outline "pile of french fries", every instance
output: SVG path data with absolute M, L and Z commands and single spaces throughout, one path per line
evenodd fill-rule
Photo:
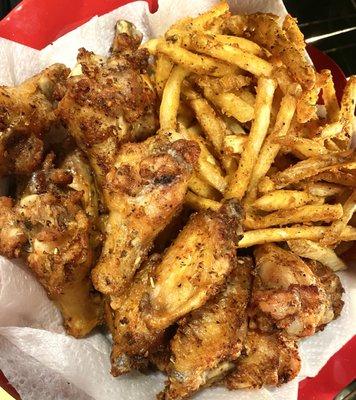
M 352 144 L 356 91 L 356 75 L 349 78 L 340 103 L 337 98 L 330 70 L 316 71 L 306 58 L 304 38 L 294 18 L 287 16 L 282 22 L 272 14 L 231 15 L 227 2 L 223 2 L 197 18 L 186 18 L 173 25 L 163 37 L 151 40 L 144 45 L 155 58 L 154 81 L 161 100 L 160 111 L 160 130 L 171 132 L 172 137 L 194 140 L 199 144 L 201 151 L 197 170 L 190 182 L 185 202 L 194 209 L 219 209 L 222 201 L 228 198 L 238 198 L 245 208 L 244 233 L 237 247 L 244 248 L 263 243 L 286 241 L 291 250 L 301 256 L 322 262 L 334 270 L 344 269 L 345 265 L 340 256 L 351 247 L 356 238 L 356 219 L 352 217 L 356 209 L 356 159 Z M 318 106 L 319 97 L 324 105 Z

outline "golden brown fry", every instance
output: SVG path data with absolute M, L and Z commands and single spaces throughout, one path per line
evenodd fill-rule
M 344 91 L 341 103 L 340 117 L 345 123 L 344 134 L 344 138 L 342 138 L 345 143 L 344 148 L 349 148 L 351 143 L 352 136 L 353 130 L 353 125 L 355 116 L 356 98 L 356 76 L 354 75 L 349 78 Z
M 226 75 L 222 77 L 218 78 L 211 77 L 206 75 L 204 76 L 195 76 L 195 82 L 203 88 L 208 88 L 216 95 L 227 92 L 230 92 L 238 90 L 243 87 L 249 85 L 251 82 L 251 78 L 243 75 Z
M 302 188 L 310 194 L 314 196 L 326 197 L 338 195 L 344 192 L 345 188 L 342 187 L 342 186 L 331 183 L 317 182 L 310 182 L 302 183 L 301 181 L 300 186 Z
M 272 79 L 261 77 L 258 82 L 255 114 L 255 118 L 252 125 L 249 137 L 239 163 L 238 169 L 231 178 L 227 189 L 225 195 L 228 198 L 233 198 L 242 199 L 248 187 L 253 170 L 269 126 L 271 109 L 274 92 L 276 87 L 275 83 Z
M 202 178 L 197 175 L 198 174 L 193 174 L 193 175 L 190 179 L 188 185 L 189 189 L 198 195 L 205 198 L 216 199 L 218 192 L 212 187 Z
M 328 149 L 319 141 L 311 139 L 288 136 L 287 137 L 277 138 L 276 137 L 275 141 L 282 146 L 285 151 L 289 151 L 296 155 L 298 158 L 303 159 L 322 156 L 324 155 L 328 155 L 329 153 Z
M 162 39 L 153 38 L 155 39 L 151 39 L 141 45 L 140 48 L 143 48 L 148 50 L 148 52 L 152 55 L 156 55 L 157 51 L 157 47 L 160 42 L 162 42 Z
M 236 67 L 227 64 L 213 58 L 195 54 L 177 45 L 169 43 L 163 42 L 158 44 L 157 49 L 158 53 L 164 54 L 171 59 L 171 61 L 182 66 L 192 72 L 199 74 L 205 74 L 215 76 L 223 76 L 227 74 L 231 74 L 235 72 Z
M 165 86 L 168 79 L 170 75 L 173 65 L 172 61 L 164 55 L 162 54 L 158 54 L 156 64 L 155 77 L 156 89 L 159 96 L 161 97 Z
M 292 209 L 285 209 L 274 212 L 265 216 L 247 215 L 244 221 L 244 226 L 250 229 L 261 229 L 279 225 L 280 226 L 290 224 L 311 222 L 315 222 L 319 221 L 328 222 L 334 221 L 342 217 L 343 210 L 341 204 L 330 205 L 326 204 L 322 205 L 307 205 Z
M 319 261 L 319 262 L 335 271 L 343 270 L 347 268 L 345 264 L 336 254 L 331 248 L 329 248 L 310 240 L 300 239 L 294 240 L 287 241 L 289 248 L 296 254 L 301 257 L 306 258 L 313 260 Z
M 199 53 L 205 54 L 236 66 L 253 74 L 259 76 L 271 76 L 273 66 L 267 61 L 253 54 L 249 53 L 231 45 L 223 43 L 215 39 L 214 35 L 210 35 L 202 32 L 192 32 L 191 34 L 183 37 L 183 46 Z
M 305 46 L 304 36 L 300 30 L 298 26 L 298 21 L 290 15 L 288 14 L 285 18 L 283 22 L 283 29 L 286 36 L 289 41 L 294 44 L 297 49 L 301 52 L 305 50 Z
M 328 246 L 333 245 L 338 242 L 339 235 L 340 235 L 347 225 L 356 211 L 356 189 L 354 189 L 350 196 L 346 201 L 343 206 L 343 213 L 339 220 L 335 221 L 330 228 L 329 234 L 324 237 L 321 241 L 322 244 Z
M 311 203 L 316 204 L 323 204 L 323 198 L 303 191 L 291 190 L 277 190 L 268 193 L 257 199 L 252 205 L 255 208 L 264 211 L 268 211 L 285 210 L 297 208 Z
M 194 210 L 196 211 L 200 211 L 209 210 L 217 211 L 221 208 L 221 203 L 217 202 L 217 201 L 202 197 L 193 193 L 194 192 L 188 191 L 185 197 L 184 203 Z
M 224 14 L 229 12 L 229 6 L 227 2 L 225 1 L 221 1 L 220 3 L 214 6 L 208 11 L 196 17 L 191 20 L 191 26 L 194 28 L 198 28 L 203 29 L 207 23 L 223 15 Z
M 272 165 L 280 149 L 280 145 L 273 140 L 276 138 L 286 136 L 288 132 L 296 107 L 296 102 L 294 97 L 288 94 L 283 97 L 277 116 L 275 124 L 272 133 L 267 138 L 254 165 L 252 174 L 248 189 L 248 197 L 250 201 L 255 199 L 257 194 L 257 186 L 260 180 L 265 176 Z
M 244 51 L 252 54 L 258 56 L 264 56 L 264 50 L 256 43 L 252 41 L 242 37 L 226 35 L 219 34 L 215 34 L 214 37 L 217 41 L 221 42 L 221 43 L 237 47 Z
M 175 129 L 177 124 L 177 117 L 179 105 L 181 88 L 182 83 L 185 77 L 189 74 L 188 70 L 180 66 L 175 66 L 172 70 L 170 75 L 164 88 L 162 99 L 160 107 L 160 128 L 164 130 Z
M 238 97 L 240 97 L 240 98 L 251 106 L 254 107 L 255 105 L 256 99 L 255 95 L 248 90 L 249 89 L 241 88 L 237 93 Z
M 298 225 L 296 226 L 281 228 L 274 228 L 253 230 L 243 233 L 243 238 L 238 243 L 238 247 L 241 248 L 250 247 L 257 244 L 285 241 L 288 240 L 299 239 L 320 240 L 327 234 L 329 227 L 321 226 L 314 226 Z M 356 240 L 356 228 L 349 226 L 347 226 L 341 234 L 338 241 L 349 241 Z
M 245 147 L 248 137 L 245 135 L 226 135 L 224 139 L 224 152 L 229 155 L 233 155 L 240 154 L 242 153 Z
M 242 99 L 237 95 L 233 93 L 227 93 L 215 94 L 210 88 L 204 87 L 204 93 L 205 97 L 215 105 L 219 109 L 225 114 L 230 117 L 233 117 L 239 121 L 244 123 L 249 121 L 254 118 L 254 108 Z
M 322 87 L 322 95 L 325 107 L 328 120 L 329 123 L 334 123 L 338 121 L 339 117 L 340 109 L 336 95 L 335 89 L 332 76 L 331 71 L 327 70 L 320 71 L 325 74 L 326 79 Z

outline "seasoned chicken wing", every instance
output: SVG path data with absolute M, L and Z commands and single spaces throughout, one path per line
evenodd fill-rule
M 334 313 L 332 297 L 327 291 L 316 273 L 298 256 L 273 244 L 267 244 L 258 247 L 255 251 L 256 266 L 250 311 L 250 327 L 257 327 L 263 331 L 272 331 L 276 328 L 283 329 L 289 335 L 297 337 L 310 336 L 336 317 Z M 340 300 L 341 291 L 338 295 Z
M 292 339 L 280 333 L 264 333 L 257 331 L 248 331 L 247 337 L 242 354 L 237 361 L 235 370 L 226 378 L 225 382 L 226 386 L 230 389 L 259 388 L 263 386 L 278 386 L 295 378 L 301 368 L 301 363 L 296 342 Z
M 138 49 L 142 36 L 131 24 L 125 21 L 119 21 L 112 48 L 112 53 L 107 59 L 81 48 L 78 55 L 78 64 L 72 72 L 67 82 L 68 90 L 59 105 L 59 112 L 61 119 L 75 139 L 78 145 L 88 156 L 99 182 L 102 183 L 106 174 L 110 169 L 115 161 L 117 153 L 122 143 L 144 139 L 155 131 L 158 123 L 156 111 L 156 95 L 145 71 L 147 66 L 148 58 L 148 50 Z
M 69 170 L 56 168 L 52 165 L 53 156 L 49 155 L 44 163 L 43 169 L 34 173 L 20 199 L 15 203 L 12 199 L 5 197 L 0 198 L 0 253 L 10 258 L 22 256 L 39 281 L 47 291 L 48 295 L 59 307 L 63 315 L 65 327 L 70 334 L 77 337 L 83 336 L 96 326 L 101 319 L 101 301 L 99 295 L 95 294 L 91 284 L 89 275 L 93 260 L 93 248 L 91 244 L 91 224 L 82 202 L 83 192 L 70 189 L 68 185 L 79 180 L 77 176 L 72 176 Z M 77 162 L 75 155 L 70 157 L 72 163 Z M 82 182 L 89 177 L 81 176 Z
M 175 241 L 166 251 L 159 262 L 146 264 L 137 274 L 128 292 L 124 293 L 117 298 L 113 297 L 112 302 L 116 303 L 114 345 L 112 356 L 112 374 L 117 375 L 129 371 L 132 366 L 136 367 L 138 360 L 141 365 L 144 358 L 148 358 L 163 337 L 164 331 L 180 318 L 203 305 L 208 299 L 220 290 L 232 268 L 236 265 L 236 245 L 240 227 L 241 209 L 239 205 L 232 202 L 226 204 L 221 213 L 211 212 L 206 212 L 193 215 Z
M 146 256 L 156 236 L 171 220 L 181 208 L 191 175 L 199 154 L 199 150 L 195 142 L 183 140 L 172 142 L 168 134 L 159 134 L 140 143 L 130 143 L 123 145 L 116 158 L 116 162 L 106 177 L 104 192 L 104 196 L 109 215 L 106 227 L 106 238 L 101 257 L 92 274 L 94 284 L 97 289 L 103 293 L 112 295 L 125 289 L 139 266 Z M 111 306 L 115 309 L 115 301 Z
M 234 366 L 233 361 L 239 357 L 247 331 L 247 316 L 246 307 L 249 300 L 251 281 L 251 273 L 252 259 L 247 257 L 239 257 L 222 291 L 200 308 L 194 311 L 180 322 L 180 327 L 170 343 L 170 362 L 166 369 L 169 377 L 168 383 L 160 398 L 165 399 L 184 399 L 199 389 L 199 387 L 210 385 L 216 381 L 222 379 Z
M 64 84 L 70 70 L 61 64 L 54 64 L 37 75 L 29 79 L 16 87 L 0 87 L 0 176 L 15 174 L 29 174 L 37 168 L 42 162 L 44 145 L 42 138 L 57 119 L 54 112 L 57 101 L 64 95 Z

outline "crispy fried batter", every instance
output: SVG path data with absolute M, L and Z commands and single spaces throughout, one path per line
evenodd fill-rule
M 15 174 L 29 174 L 39 166 L 42 160 L 44 146 L 42 138 L 56 120 L 54 110 L 56 106 L 56 101 L 63 95 L 64 87 L 64 83 L 69 71 L 63 64 L 55 64 L 16 87 L 0 87 L 0 176 Z
M 117 25 L 117 31 L 112 48 L 113 53 L 106 59 L 84 49 L 79 50 L 77 72 L 72 72 L 72 76 L 68 80 L 68 90 L 65 96 L 59 104 L 59 112 L 60 116 L 79 146 L 88 156 L 100 184 L 115 161 L 117 153 L 121 144 L 127 142 L 145 138 L 154 132 L 157 127 L 157 114 L 156 95 L 145 71 L 148 59 L 148 52 L 144 49 L 138 49 L 141 37 L 127 21 L 119 21 Z
M 227 280 L 226 287 L 217 295 L 199 309 L 194 311 L 180 322 L 180 327 L 170 343 L 171 356 L 167 370 L 169 377 L 168 383 L 161 399 L 181 399 L 187 397 L 203 386 L 207 386 L 223 378 L 234 366 L 233 361 L 239 357 L 247 331 L 247 318 L 246 307 L 249 299 L 251 280 L 251 273 L 252 259 L 247 257 L 239 257 L 236 264 Z
M 287 334 L 297 337 L 303 337 L 312 335 L 336 317 L 333 310 L 332 299 L 319 279 L 305 262 L 295 254 L 285 250 L 273 244 L 267 244 L 258 247 L 255 251 L 256 267 L 250 311 L 250 327 L 257 327 L 263 331 L 271 332 L 277 328 L 284 329 Z
M 106 239 L 101 257 L 93 272 L 93 281 L 96 288 L 103 293 L 112 295 L 124 289 L 147 254 L 156 236 L 171 220 L 181 208 L 192 171 L 192 166 L 196 163 L 199 153 L 197 145 L 193 141 L 180 140 L 170 143 L 169 134 L 162 134 L 150 138 L 141 143 L 132 143 L 123 145 L 117 156 L 115 164 L 106 177 L 104 192 L 106 204 L 110 212 L 106 227 Z
M 263 333 L 256 331 L 248 331 L 247 338 L 244 348 L 243 353 L 236 363 L 236 368 L 226 379 L 225 384 L 230 389 L 257 388 L 264 386 L 278 386 L 295 378 L 299 371 L 301 364 L 297 345 L 295 341 L 279 333 Z

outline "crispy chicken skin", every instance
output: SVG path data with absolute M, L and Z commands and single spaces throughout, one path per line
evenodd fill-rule
M 231 270 L 236 263 L 236 249 L 235 245 L 241 218 L 241 210 L 240 206 L 231 202 L 224 207 L 221 213 L 211 212 L 204 212 L 193 215 L 175 241 L 166 251 L 159 262 L 146 264 L 137 274 L 129 290 L 130 295 L 124 294 L 116 300 L 114 347 L 112 355 L 112 374 L 117 375 L 127 372 L 150 355 L 161 342 L 165 330 L 180 318 L 203 305 L 210 297 L 215 295 L 221 288 Z
M 89 278 L 90 269 L 93 262 L 93 249 L 90 242 L 91 230 L 91 223 L 83 208 L 81 191 L 73 190 L 67 186 L 75 180 L 68 170 L 53 167 L 53 155 L 50 154 L 44 162 L 43 169 L 34 173 L 20 199 L 15 203 L 12 199 L 5 197 L 0 198 L 0 253 L 10 258 L 15 257 L 23 257 L 52 300 L 57 304 L 63 315 L 65 327 L 70 334 L 77 337 L 83 336 L 99 323 L 101 317 L 101 303 L 99 295 L 95 295 Z
M 147 254 L 156 236 L 171 220 L 181 208 L 189 180 L 193 171 L 193 167 L 199 155 L 199 150 L 195 142 L 183 140 L 171 142 L 168 135 L 162 134 L 151 137 L 142 143 L 130 143 L 123 145 L 118 154 L 114 166 L 107 175 L 104 190 L 104 196 L 109 215 L 106 227 L 106 238 L 101 257 L 92 274 L 95 287 L 104 294 L 114 295 L 124 289 Z M 115 309 L 115 301 L 111 306 Z
M 280 333 L 264 333 L 257 331 L 248 331 L 246 340 L 242 354 L 236 363 L 236 368 L 225 380 L 225 385 L 230 389 L 259 388 L 263 386 L 278 386 L 295 378 L 301 368 L 301 363 L 296 342 L 292 339 Z
M 308 265 L 298 256 L 273 244 L 267 244 L 256 247 L 255 254 L 256 262 L 255 277 L 253 286 L 251 307 L 249 309 L 250 319 L 250 327 L 270 332 L 277 328 L 285 330 L 286 334 L 297 337 L 303 337 L 312 335 L 336 317 L 333 308 L 332 299 L 319 278 Z
M 29 174 L 41 164 L 44 150 L 43 136 L 50 128 L 56 120 L 54 111 L 58 100 L 64 95 L 64 84 L 70 70 L 61 64 L 55 64 L 16 87 L 0 87 L 0 176 L 15 174 Z
M 247 331 L 247 314 L 246 309 L 249 299 L 251 283 L 251 273 L 252 259 L 248 257 L 239 257 L 222 291 L 200 308 L 194 311 L 181 321 L 177 332 L 170 343 L 170 362 L 167 368 L 169 379 L 165 390 L 159 398 L 174 400 L 186 398 L 203 386 L 207 386 L 218 380 L 222 379 L 234 366 L 233 361 L 239 357 Z
M 63 122 L 75 139 L 78 145 L 88 156 L 100 184 L 114 163 L 121 144 L 127 142 L 132 142 L 143 139 L 155 132 L 158 123 L 156 111 L 156 95 L 150 83 L 146 70 L 148 59 L 148 52 L 143 49 L 138 49 L 142 36 L 131 24 L 125 21 L 118 21 L 117 30 L 112 47 L 112 54 L 107 58 L 98 56 L 84 49 L 79 50 L 77 67 L 72 71 L 67 83 L 68 90 L 59 105 L 59 114 Z
M 183 316 L 200 307 L 211 297 L 219 291 L 236 262 L 236 245 L 241 229 L 240 221 L 242 216 L 242 207 L 233 200 L 224 204 L 218 213 L 210 211 L 198 213 L 193 215 L 178 236 L 173 245 L 169 247 L 163 256 L 162 262 L 157 266 L 152 277 L 153 283 L 144 297 L 143 308 L 147 325 L 153 329 L 164 329 Z
M 141 369 L 147 366 L 149 350 L 147 344 L 149 343 L 152 348 L 158 346 L 163 338 L 163 332 L 154 330 L 148 328 L 142 316 L 140 303 L 143 295 L 151 283 L 150 279 L 157 264 L 162 260 L 159 254 L 153 254 L 144 265 L 137 273 L 132 283 L 125 293 L 123 293 L 114 299 L 121 305 L 113 314 L 114 315 L 113 336 L 114 344 L 111 356 L 112 366 L 111 373 L 115 376 L 123 374 L 135 369 Z

